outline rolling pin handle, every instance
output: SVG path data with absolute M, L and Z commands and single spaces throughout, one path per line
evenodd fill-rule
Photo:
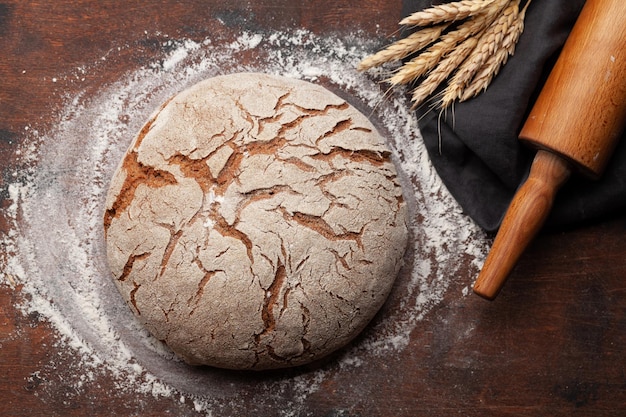
M 528 178 L 516 193 L 503 219 L 502 225 L 473 289 L 476 294 L 489 300 L 493 300 L 498 294 L 510 273 L 526 248 L 541 228 L 552 207 L 556 193 L 563 183 L 569 178 L 570 172 L 569 164 L 562 158 L 545 150 L 539 150 L 534 158 Z

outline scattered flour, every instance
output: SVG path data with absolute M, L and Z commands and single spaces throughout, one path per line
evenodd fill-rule
M 77 372 L 76 387 L 90 383 L 96 370 L 105 368 L 117 378 L 118 388 L 158 396 L 171 396 L 193 404 L 196 411 L 209 415 L 226 405 L 236 410 L 238 393 L 264 384 L 272 395 L 254 399 L 259 405 L 277 401 L 284 416 L 306 414 L 306 401 L 325 381 L 367 366 L 368 358 L 390 356 L 408 347 L 415 325 L 442 299 L 453 282 L 470 285 L 474 270 L 460 277 L 462 260 L 477 270 L 486 252 L 487 240 L 448 193 L 430 163 L 408 103 L 402 97 L 387 94 L 372 76 L 355 71 L 358 61 L 377 47 L 373 42 L 355 36 L 338 39 L 321 38 L 304 30 L 286 33 L 244 33 L 226 42 L 167 39 L 165 56 L 92 93 L 68 98 L 55 130 L 42 134 L 33 126 L 25 128 L 19 163 L 28 169 L 15 175 L 7 191 L 12 203 L 0 213 L 13 225 L 7 235 L 0 237 L 5 251 L 0 256 L 0 282 L 13 288 L 20 284 L 27 297 L 20 309 L 26 314 L 36 311 L 58 330 L 65 345 L 80 354 L 83 372 Z M 208 369 L 189 369 L 142 328 L 119 296 L 106 268 L 102 229 L 102 213 L 108 181 L 131 140 L 149 115 L 166 99 L 198 81 L 215 75 L 245 71 L 259 71 L 319 82 L 345 98 L 370 117 L 389 141 L 404 178 L 412 214 L 412 246 L 408 253 L 406 270 L 398 280 L 383 313 L 335 364 L 277 378 L 244 378 Z M 71 77 L 84 81 L 87 67 L 80 67 Z M 240 64 L 244 52 L 248 65 Z M 358 393 L 358 379 L 353 390 Z

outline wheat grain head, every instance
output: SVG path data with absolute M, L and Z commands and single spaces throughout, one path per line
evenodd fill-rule
M 442 24 L 423 29 L 415 32 L 403 39 L 397 41 L 390 45 L 386 48 L 374 54 L 367 57 L 360 62 L 357 68 L 361 72 L 383 64 L 393 61 L 400 60 L 422 49 L 430 44 L 440 37 L 443 31 L 449 24 Z
M 447 107 L 455 100 L 461 97 L 464 90 L 483 66 L 488 59 L 502 47 L 505 36 L 509 33 L 509 29 L 514 25 L 519 16 L 519 6 L 520 0 L 512 0 L 510 4 L 504 8 L 501 15 L 486 29 L 482 33 L 475 48 L 467 59 L 461 64 L 453 77 L 449 81 L 441 102 L 441 107 Z
M 475 15 L 487 9 L 495 0 L 461 0 L 436 6 L 420 11 L 414 13 L 400 21 L 400 25 L 411 26 L 425 26 L 445 22 L 452 22 L 462 20 L 470 16 Z
M 480 32 L 493 21 L 495 13 L 481 13 L 465 21 L 455 30 L 449 32 L 441 36 L 440 40 L 412 60 L 406 63 L 391 77 L 386 81 L 393 85 L 400 85 L 409 83 L 421 77 L 434 68 L 443 57 L 453 52 L 460 43 Z M 498 2 L 507 1 L 509 0 L 496 0 Z
M 428 96 L 432 94 L 441 83 L 450 76 L 450 75 L 458 66 L 471 52 L 475 47 L 478 41 L 475 37 L 469 37 L 457 46 L 454 54 L 450 54 L 439 63 L 436 68 L 432 70 L 428 76 L 418 87 L 414 89 L 412 94 L 413 108 L 419 106 Z
M 530 3 L 529 0 L 521 11 L 519 11 L 517 18 L 508 28 L 502 39 L 500 48 L 491 55 L 476 72 L 473 78 L 459 97 L 459 101 L 465 101 L 473 97 L 486 90 L 503 65 L 508 61 L 509 56 L 513 55 L 520 36 L 524 29 L 524 22 L 526 11 Z

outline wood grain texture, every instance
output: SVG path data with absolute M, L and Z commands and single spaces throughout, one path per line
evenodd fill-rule
M 555 65 L 520 134 L 521 139 L 539 148 L 549 150 L 571 161 L 577 170 L 593 178 L 597 178 L 603 173 L 626 124 L 626 2 L 619 0 L 588 0 L 585 5 Z
M 520 134 L 520 139 L 540 149 L 535 156 L 528 179 L 516 193 L 506 213 L 490 253 L 474 287 L 475 293 L 492 300 L 499 291 L 518 258 L 542 226 L 552 207 L 557 191 L 568 178 L 572 167 L 595 178 L 601 175 L 622 133 L 626 120 L 626 54 L 623 47 L 626 43 L 626 3 L 620 0 L 605 1 L 590 0 L 585 5 L 567 41 Z
M 395 356 L 365 364 L 368 370 L 362 393 L 357 396 L 345 388 L 353 377 L 347 373 L 331 384 L 324 384 L 308 400 L 303 416 L 381 417 L 450 416 L 620 416 L 626 413 L 626 311 L 626 216 L 572 231 L 538 237 L 521 259 L 497 301 L 488 303 L 476 296 L 459 296 L 468 283 L 453 281 L 445 299 L 413 331 L 412 344 Z M 395 31 L 400 17 L 401 3 L 375 0 L 358 2 L 317 0 L 313 2 L 161 0 L 155 2 L 96 0 L 57 1 L 11 0 L 0 4 L 0 207 L 9 206 L 7 186 L 14 170 L 14 153 L 27 125 L 43 130 L 53 129 L 65 98 L 79 91 L 96 91 L 100 85 L 113 82 L 160 49 L 165 36 L 199 39 L 228 30 L 294 28 L 304 27 L 320 34 L 361 30 L 378 37 Z M 80 371 L 78 355 L 59 346 L 57 333 L 37 315 L 25 316 L 14 307 L 22 295 L 19 289 L 0 284 L 0 416 L 171 415 L 196 416 L 192 402 L 120 390 L 106 371 L 77 391 L 68 377 Z M 251 416 L 280 416 L 280 408 L 248 402 Z M 61 76 L 93 62 L 81 86 Z M 9 225 L 0 217 L 0 233 L 7 233 Z M 117 53 L 117 47 L 131 45 Z M 220 415 L 232 415 L 227 408 Z
M 517 262 L 534 237 L 539 233 L 552 208 L 558 190 L 570 176 L 571 169 L 566 161 L 559 156 L 546 151 L 539 150 L 534 158 L 528 178 L 515 194 L 505 215 L 500 228 L 486 260 L 474 286 L 475 293 L 489 300 L 493 300 L 497 295 Z

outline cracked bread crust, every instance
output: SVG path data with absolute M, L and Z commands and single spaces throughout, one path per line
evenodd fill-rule
M 307 82 L 262 74 L 242 73 L 211 78 L 188 89 L 164 104 L 137 135 L 112 179 L 106 203 L 104 223 L 108 261 L 114 279 L 124 299 L 147 329 L 189 364 L 236 369 L 267 369 L 301 365 L 316 360 L 345 345 L 367 325 L 386 299 L 400 267 L 407 242 L 407 209 L 388 147 L 367 118 L 342 99 L 322 87 Z

